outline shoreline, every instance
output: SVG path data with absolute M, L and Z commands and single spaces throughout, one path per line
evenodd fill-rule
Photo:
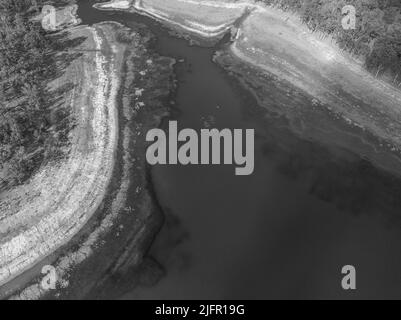
M 57 31 L 61 31 L 67 28 L 71 28 L 80 24 L 81 24 L 82 20 L 77 16 L 78 7 L 79 8 L 77 4 L 66 5 L 65 7 L 56 9 L 56 21 L 57 25 L 53 26 L 52 26 L 48 24 L 47 26 L 48 30 Z M 35 18 L 35 20 L 40 21 L 44 18 L 43 12 Z
M 107 11 L 132 11 L 137 13 L 154 19 L 160 22 L 167 24 L 172 28 L 181 29 L 192 34 L 192 36 L 196 36 L 202 38 L 202 40 L 211 40 L 216 42 L 222 38 L 232 27 L 235 22 L 242 15 L 241 11 L 239 15 L 231 13 L 230 20 L 226 22 L 209 25 L 202 24 L 194 20 L 184 19 L 181 21 L 176 21 L 167 14 L 150 6 L 147 7 L 143 6 L 143 1 L 134 0 L 126 1 L 114 0 L 106 3 L 98 3 L 94 5 L 95 9 Z M 249 7 L 248 3 L 239 2 L 235 5 L 228 8 L 245 10 Z M 201 5 L 207 4 L 219 8 L 227 8 L 216 3 L 203 2 Z M 118 4 L 122 2 L 131 2 L 123 7 Z M 189 1 L 182 1 L 185 3 L 197 4 L 197 2 Z
M 36 278 L 28 282 L 28 286 L 20 285 L 18 290 L 13 289 L 0 296 L 17 299 L 61 298 L 84 298 L 101 295 L 105 287 L 112 285 L 108 281 L 110 269 L 114 270 L 113 274 L 125 273 L 141 264 L 142 258 L 151 244 L 162 223 L 162 215 L 152 192 L 145 168 L 146 162 L 144 157 L 146 145 L 142 138 L 148 129 L 158 125 L 162 117 L 168 113 L 168 108 L 160 106 L 151 113 L 146 106 L 159 98 L 160 92 L 169 93 L 171 84 L 165 82 L 174 62 L 168 58 L 160 57 L 152 51 L 147 53 L 147 34 L 139 37 L 137 29 L 130 29 L 116 22 L 103 22 L 93 26 L 102 29 L 100 35 L 112 51 L 117 48 L 126 47 L 123 51 L 118 49 L 119 54 L 115 62 L 119 67 L 120 86 L 116 101 L 119 111 L 118 116 L 120 125 L 118 131 L 120 137 L 116 156 L 116 164 L 113 170 L 113 176 L 98 211 L 75 239 L 67 244 L 63 250 L 55 256 L 53 264 L 59 276 L 57 290 L 45 291 L 40 286 L 41 279 L 40 272 L 36 267 L 31 271 Z M 132 34 L 132 45 L 116 41 L 117 32 L 124 31 Z M 139 76 L 138 70 L 147 70 L 146 73 L 159 74 L 160 79 L 148 82 L 147 76 Z M 133 86 L 142 88 L 139 95 Z M 137 107 L 131 108 L 134 100 Z M 138 55 L 137 50 L 144 53 Z
M 118 292 L 128 286 L 136 286 L 140 272 L 135 270 L 141 269 L 143 259 L 162 225 L 164 218 L 152 188 L 149 170 L 145 157 L 145 153 L 148 143 L 142 139 L 150 128 L 159 126 L 161 119 L 169 114 L 167 100 L 173 89 L 173 85 L 168 79 L 171 75 L 175 61 L 169 58 L 160 56 L 147 46 L 152 33 L 129 28 L 129 32 L 134 34 L 133 39 L 139 39 L 135 46 L 129 47 L 124 58 L 125 62 L 118 102 L 122 111 L 120 115 L 122 140 L 119 149 L 119 176 L 109 190 L 116 190 L 117 194 L 110 193 L 104 201 L 112 203 L 104 207 L 103 212 L 108 212 L 105 220 L 114 215 L 115 221 L 97 241 L 98 245 L 95 252 L 81 264 L 76 266 L 69 277 L 76 286 L 69 287 L 68 291 L 61 292 L 62 297 L 68 299 L 74 297 L 100 299 L 104 296 L 109 298 L 111 292 Z M 128 272 L 131 276 L 132 283 L 115 283 L 116 279 L 123 278 Z M 81 283 L 85 283 L 84 289 Z M 156 103 L 157 107 L 152 105 Z
M 106 57 L 98 51 L 95 53 L 94 66 L 97 74 L 95 89 L 92 80 L 82 87 L 89 92 L 80 96 L 74 96 L 66 99 L 81 115 L 77 117 L 79 122 L 77 128 L 71 134 L 71 151 L 69 157 L 58 164 L 47 165 L 27 184 L 8 191 L 2 195 L 1 204 L 16 209 L 13 213 L 4 212 L 2 222 L 13 232 L 3 239 L 0 246 L 2 258 L 2 264 L 0 269 L 2 290 L 6 284 L 33 267 L 69 243 L 91 219 L 99 207 L 103 199 L 111 178 L 114 166 L 114 159 L 118 138 L 118 122 L 115 101 L 119 83 L 114 71 L 115 66 L 111 60 L 106 62 Z M 75 27 L 74 35 L 86 34 L 90 36 L 97 50 L 102 49 L 102 40 L 95 28 L 87 27 Z M 75 99 L 84 101 L 91 91 L 94 96 L 93 105 L 88 108 L 85 104 L 75 103 Z M 13 201 L 21 201 L 22 194 L 28 195 L 25 206 L 13 204 Z M 28 230 L 19 232 L 19 228 L 24 224 L 30 226 Z M 40 189 L 39 197 L 34 195 L 38 192 L 30 190 Z M 28 217 L 24 214 L 28 209 L 31 213 Z M 88 81 L 87 67 L 84 67 L 86 77 Z M 1 230 L 2 234 L 7 234 L 7 230 Z M 50 178 L 55 176 L 57 183 Z M 78 82 L 82 85 L 82 80 L 78 78 Z M 111 74 L 110 81 L 106 74 Z M 29 197 L 29 191 L 34 194 Z M 38 209 L 34 210 L 36 203 Z M 30 186 L 34 183 L 35 187 Z
M 79 271 L 71 271 L 72 265 L 79 265 L 89 258 L 92 258 L 95 248 L 97 251 L 98 244 L 104 233 L 111 233 L 111 228 L 114 227 L 114 220 L 120 218 L 121 211 L 127 209 L 122 208 L 122 204 L 127 196 L 131 181 L 127 181 L 128 178 L 127 173 L 134 169 L 128 167 L 124 167 L 129 161 L 133 154 L 128 152 L 123 155 L 121 151 L 117 150 L 117 147 L 123 145 L 124 151 L 130 150 L 130 139 L 127 137 L 136 138 L 131 135 L 129 127 L 120 127 L 118 119 L 122 117 L 117 110 L 118 100 L 123 100 L 122 104 L 127 103 L 123 101 L 124 97 L 120 94 L 122 81 L 116 69 L 121 69 L 121 64 L 126 52 L 125 49 L 121 49 L 122 45 L 117 43 L 113 35 L 110 39 L 106 39 L 107 35 L 100 36 L 95 29 L 115 25 L 121 28 L 125 28 L 121 25 L 114 22 L 103 22 L 91 27 L 85 27 L 93 30 L 93 39 L 96 44 L 96 48 L 101 50 L 104 43 L 109 48 L 105 49 L 112 56 L 108 58 L 106 54 L 100 54 L 96 53 L 100 60 L 96 60 L 96 65 L 103 67 L 107 65 L 112 70 L 111 75 L 104 68 L 100 73 L 97 67 L 99 84 L 96 93 L 96 101 L 101 101 L 103 97 L 101 93 L 102 89 L 106 88 L 110 95 L 105 103 L 99 103 L 103 106 L 111 106 L 103 119 L 101 116 L 93 118 L 104 121 L 109 121 L 110 126 L 105 129 L 106 134 L 108 134 L 110 138 L 108 142 L 110 144 L 108 151 L 110 151 L 110 146 L 113 150 L 106 158 L 108 161 L 108 176 L 102 178 L 102 185 L 100 186 L 95 182 L 96 186 L 103 188 L 103 192 L 96 197 L 89 198 L 85 196 L 83 201 L 88 201 L 93 209 L 88 212 L 88 210 L 79 215 L 80 223 L 68 231 L 72 234 L 66 241 L 64 237 L 60 241 L 58 246 L 54 246 L 55 249 L 50 253 L 39 257 L 34 262 L 24 263 L 29 265 L 17 272 L 11 279 L 18 277 L 22 273 L 27 272 L 40 261 L 46 260 L 51 255 L 56 255 L 55 252 L 59 250 L 65 250 L 61 247 L 70 247 L 75 243 L 74 238 L 81 238 L 81 234 L 82 229 L 91 228 L 89 221 L 98 219 L 104 206 L 109 207 L 105 203 L 107 199 L 111 199 L 111 206 L 110 213 L 106 214 L 100 222 L 95 222 L 96 226 L 95 231 L 90 232 L 89 237 L 83 242 L 79 239 L 75 241 L 80 243 L 79 249 L 73 250 L 68 249 L 68 253 L 60 258 L 58 258 L 57 269 L 63 279 L 60 283 L 67 286 L 69 281 L 64 279 L 64 275 L 71 273 L 75 274 Z M 150 12 L 145 8 L 140 9 L 140 1 L 135 1 L 134 5 L 139 7 L 127 7 L 127 1 L 115 1 L 108 4 L 110 6 L 101 10 L 120 10 L 125 11 L 134 8 L 134 11 L 151 17 L 162 22 L 167 23 L 174 28 L 178 28 L 183 29 L 193 35 L 203 38 L 208 38 L 207 40 L 215 41 L 226 35 L 230 30 L 235 37 L 232 44 L 228 49 L 237 59 L 266 71 L 278 74 L 282 70 L 274 69 L 276 66 L 271 67 L 271 64 L 265 64 L 267 60 L 265 57 L 266 52 L 259 53 L 256 46 L 255 52 L 247 53 L 237 46 L 249 40 L 245 40 L 248 34 L 244 34 L 241 29 L 246 22 L 241 20 L 241 26 L 236 27 L 234 23 L 243 17 L 241 16 L 224 24 L 208 26 L 200 23 L 184 19 L 185 26 L 180 24 L 180 22 L 175 22 L 165 15 L 159 13 L 150 11 Z M 152 197 L 149 198 L 149 189 L 141 196 L 147 200 L 143 200 L 143 210 L 149 214 L 143 217 L 142 223 L 135 226 L 138 230 L 134 234 L 131 230 L 131 235 L 127 241 L 127 246 L 124 250 L 122 256 L 116 262 L 111 260 L 113 270 L 128 269 L 140 262 L 140 251 L 144 251 L 138 248 L 142 246 L 146 248 L 151 240 L 149 235 L 155 231 L 152 228 L 156 229 L 159 222 L 150 212 L 156 210 L 154 206 L 158 204 L 151 203 Z M 12 298 L 38 298 L 45 294 L 50 294 L 43 291 L 37 283 L 30 286 Z M 232 3 L 228 2 L 222 3 L 215 3 L 208 1 L 204 1 L 203 4 L 217 8 L 229 8 L 236 9 L 239 5 L 248 7 L 249 1 L 244 1 Z M 329 55 L 319 56 L 316 58 L 319 59 L 337 63 L 344 62 L 344 57 L 334 55 L 328 51 Z M 88 151 L 91 143 L 87 141 L 83 142 L 79 138 L 75 137 L 75 142 L 80 153 L 84 154 L 83 150 Z M 93 134 L 89 133 L 85 134 L 89 140 L 93 139 L 93 146 L 100 147 L 101 143 L 95 142 L 103 139 L 97 139 L 101 134 Z M 118 189 L 117 193 L 113 186 L 111 186 L 116 178 L 112 175 L 115 170 L 121 170 L 121 180 L 114 183 Z M 131 111 L 126 108 L 122 111 L 127 122 L 133 117 Z M 115 167 L 120 165 L 115 163 L 117 157 L 121 157 L 125 160 L 120 169 Z M 379 84 L 383 85 L 382 89 L 391 90 L 384 94 L 388 95 L 392 93 L 392 89 L 387 87 L 388 86 L 374 79 Z M 307 92 L 308 87 L 303 87 L 299 85 L 298 78 L 291 83 L 296 86 L 300 87 Z M 92 123 L 82 120 L 82 127 L 89 124 L 93 128 L 97 128 L 94 124 L 96 120 Z M 295 68 L 300 69 L 292 69 L 295 74 L 303 69 L 294 63 Z M 390 133 L 384 131 L 379 131 L 377 136 L 384 136 Z M 197 4 L 197 1 L 184 0 L 178 2 Z M 65 191 L 70 192 L 75 190 L 75 186 L 69 186 Z M 323 87 L 322 92 L 314 93 L 322 96 L 322 102 L 325 98 Z M 23 217 L 24 220 L 35 216 L 30 213 Z M 5 228 L 0 229 L 0 234 L 6 234 L 8 230 Z M 118 194 L 109 197 L 107 189 L 113 192 Z M 3 219 L 18 220 L 18 217 L 14 219 L 0 216 L 0 222 Z M 19 221 L 15 223 L 19 227 L 25 223 Z M 360 93 L 356 88 L 352 93 L 356 95 Z M 37 218 L 41 219 L 47 216 L 39 214 Z M 81 113 L 87 112 L 82 104 Z M 134 251 L 135 259 L 128 256 Z M 112 106 L 109 102 L 112 100 L 116 105 Z M 380 130 L 382 127 L 371 127 L 374 129 Z M 11 215 L 22 216 L 22 214 L 14 213 Z M 124 232 L 117 231 L 118 237 Z M 74 27 L 79 31 L 84 27 Z M 88 112 L 86 119 L 89 119 L 91 114 Z M 134 105 L 140 109 L 141 109 L 141 104 Z M 2 199 L 0 196 L 0 209 L 2 205 Z M 46 229 L 47 233 L 56 233 Z M 46 198 L 51 197 L 47 193 L 44 197 Z M 42 229 L 35 228 L 35 233 Z M 105 2 L 96 6 L 104 6 Z M 138 193 L 135 188 L 135 192 L 141 195 L 142 190 Z M 103 281 L 107 283 L 107 275 Z M 352 113 L 350 122 L 352 118 L 356 116 Z M 119 3 L 113 7 L 112 3 Z M 79 207 L 86 207 L 80 203 Z M 79 279 L 83 276 L 75 275 Z M 290 77 L 285 80 L 292 81 Z M 389 110 L 392 112 L 397 112 L 397 110 Z M 124 140 L 120 142 L 119 136 Z M 72 194 L 67 194 L 66 199 Z M 0 286 L 3 284 L 0 278 Z M 91 286 L 88 290 L 93 291 Z M 105 162 L 101 162 L 102 167 Z M 58 173 L 53 173 L 56 177 Z M 254 14 L 260 14 L 259 11 Z M 11 280 L 2 280 L 8 282 Z M 78 167 L 77 163 L 74 168 Z M 91 261 L 88 265 L 93 264 Z M 2 274 L 0 268 L 0 276 Z M 1 295 L 1 287 L 0 289 L 0 297 Z M 352 67 L 348 65 L 349 69 Z M 369 78 L 368 81 L 373 80 Z M 306 35 L 306 38 L 310 36 Z M 114 138 L 112 136 L 114 132 Z M 69 170 L 63 169 L 65 171 Z M 39 279 L 38 277 L 35 281 Z
M 231 45 L 224 50 L 230 51 L 238 60 L 251 65 L 269 74 L 273 74 L 312 96 L 321 107 L 335 113 L 347 123 L 378 138 L 377 154 L 372 160 L 381 167 L 394 172 L 387 164 L 381 164 L 380 157 L 386 162 L 399 162 L 401 157 L 401 111 L 398 107 L 401 103 L 401 91 L 387 82 L 377 79 L 364 68 L 359 61 L 340 51 L 333 41 L 323 40 L 318 37 L 299 21 L 296 15 L 264 4 L 246 0 L 237 1 L 223 0 L 216 1 L 174 0 L 167 3 L 161 0 L 137 0 L 130 3 L 129 9 L 116 9 L 124 11 L 131 11 L 148 16 L 163 23 L 184 37 L 188 34 L 214 43 L 231 31 Z M 217 20 L 225 31 L 214 33 L 209 31 L 216 26 Z M 118 0 L 107 3 L 107 10 L 112 10 L 113 6 Z M 392 160 L 385 160 L 381 153 L 391 154 Z M 102 9 L 102 4 L 96 4 L 95 8 Z

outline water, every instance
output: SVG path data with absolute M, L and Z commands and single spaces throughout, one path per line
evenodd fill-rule
M 176 111 L 171 118 L 178 121 L 179 128 L 191 128 L 198 130 L 208 125 L 219 128 L 253 128 L 257 131 L 254 175 L 243 177 L 235 176 L 233 166 L 157 166 L 152 169 L 153 182 L 159 201 L 167 216 L 167 222 L 150 253 L 166 268 L 166 275 L 154 286 L 140 288 L 122 297 L 139 299 L 290 298 L 401 298 L 401 233 L 398 216 L 399 208 L 387 194 L 388 189 L 396 196 L 400 190 L 399 180 L 378 171 L 351 151 L 337 149 L 332 146 L 323 146 L 298 138 L 285 120 L 258 108 L 255 101 L 237 82 L 211 60 L 216 49 L 190 46 L 188 42 L 170 35 L 159 25 L 146 18 L 132 14 L 103 12 L 91 8 L 93 1 L 79 1 L 79 15 L 85 24 L 108 20 L 113 20 L 127 24 L 133 20 L 146 23 L 158 38 L 157 51 L 163 55 L 185 60 L 176 66 L 178 85 L 175 100 Z M 349 264 L 357 268 L 357 290 L 353 292 L 341 290 L 341 267 Z M 304 107 L 309 107 L 310 101 L 304 100 Z

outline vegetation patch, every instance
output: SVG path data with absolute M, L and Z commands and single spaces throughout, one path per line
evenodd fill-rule
M 66 137 L 72 122 L 68 110 L 56 110 L 54 106 L 61 95 L 70 88 L 66 86 L 55 91 L 51 91 L 48 86 L 49 82 L 59 76 L 65 66 L 71 59 L 59 53 L 71 45 L 67 33 L 49 33 L 42 28 L 40 22 L 34 19 L 41 11 L 41 0 L 2 0 L 0 4 L 0 126 L 0 192 L 5 189 L 21 183 L 26 179 L 44 162 L 60 156 L 67 141 Z

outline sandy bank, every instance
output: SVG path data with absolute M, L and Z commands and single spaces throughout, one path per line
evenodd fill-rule
M 102 10 L 132 10 L 151 17 L 163 22 L 167 23 L 174 27 L 182 28 L 186 31 L 201 37 L 216 38 L 223 36 L 231 27 L 233 23 L 237 20 L 248 7 L 247 3 L 241 3 L 222 5 L 218 2 L 202 2 L 201 6 L 197 1 L 165 1 L 161 0 L 143 1 L 128 1 L 120 1 L 116 0 L 108 3 L 100 3 L 95 5 L 96 8 Z
M 162 222 L 162 217 L 148 185 L 145 154 L 147 144 L 144 138 L 148 130 L 159 125 L 162 117 L 168 113 L 167 100 L 172 89 L 172 66 L 174 60 L 160 56 L 149 48 L 150 32 L 142 28 L 128 29 L 115 22 L 105 22 L 94 25 L 97 34 L 102 40 L 102 51 L 107 61 L 115 67 L 115 76 L 120 80 L 120 87 L 117 99 L 118 113 L 118 132 L 119 138 L 112 177 L 100 206 L 93 217 L 70 243 L 60 250 L 0 289 L 0 298 L 21 299 L 78 299 L 107 297 L 128 286 L 133 288 L 136 284 L 131 273 L 129 283 L 115 283 L 115 278 L 139 266 Z M 40 273 L 41 267 L 50 263 L 55 267 L 58 278 L 56 290 L 44 290 L 41 286 L 42 277 Z M 125 34 L 123 43 L 119 37 L 120 34 Z
M 71 148 L 66 158 L 55 163 L 51 163 L 42 168 L 28 183 L 1 194 L 0 203 L 0 285 L 8 282 L 71 240 L 89 220 L 100 204 L 110 180 L 113 169 L 114 154 L 117 143 L 117 113 L 115 103 L 119 82 L 115 72 L 113 52 L 104 52 L 104 42 L 97 27 L 79 27 L 71 30 L 73 37 L 86 37 L 86 41 L 81 45 L 82 55 L 70 65 L 63 76 L 54 82 L 54 89 L 72 81 L 74 88 L 64 98 L 65 106 L 72 109 L 78 122 L 70 135 Z
M 318 99 L 321 104 L 340 115 L 345 119 L 383 139 L 393 144 L 395 149 L 401 147 L 401 124 L 400 120 L 401 112 L 401 92 L 388 84 L 376 79 L 361 67 L 339 53 L 335 47 L 316 39 L 306 28 L 301 26 L 294 18 L 269 8 L 262 8 L 253 12 L 251 17 L 245 20 L 240 29 L 235 42 L 231 45 L 230 49 L 237 57 L 266 71 L 276 75 Z

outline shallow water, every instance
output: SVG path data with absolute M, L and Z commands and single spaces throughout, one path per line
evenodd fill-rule
M 166 275 L 154 286 L 140 288 L 122 297 L 139 299 L 218 298 L 236 299 L 241 298 L 401 298 L 401 231 L 397 212 L 401 213 L 399 202 L 393 202 L 401 192 L 401 184 L 399 180 L 375 169 L 358 154 L 330 145 L 325 145 L 299 138 L 285 117 L 260 109 L 250 94 L 211 59 L 216 49 L 192 46 L 185 40 L 169 35 L 167 31 L 149 19 L 128 13 L 99 11 L 91 8 L 94 1 L 78 1 L 80 8 L 78 13 L 84 24 L 113 20 L 129 25 L 130 21 L 145 22 L 157 37 L 156 49 L 160 54 L 184 60 L 176 65 L 178 85 L 172 119 L 177 120 L 180 128 L 193 128 L 197 130 L 209 125 L 219 128 L 252 128 L 256 129 L 255 170 L 253 175 L 244 177 L 235 176 L 233 166 L 157 166 L 152 169 L 153 182 L 159 201 L 167 216 L 167 222 L 150 253 L 166 270 Z M 341 268 L 348 264 L 355 265 L 357 272 L 357 290 L 353 292 L 341 290 Z M 300 107 L 310 108 L 312 102 L 306 97 L 298 98 Z

